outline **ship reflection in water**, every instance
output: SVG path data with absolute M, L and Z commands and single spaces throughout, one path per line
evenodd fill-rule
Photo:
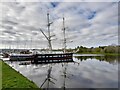
M 81 88 L 118 88 L 118 64 L 119 64 L 118 60 L 116 56 L 81 56 L 77 55 L 73 57 L 73 61 L 71 62 L 52 63 L 42 64 L 37 64 L 19 65 L 19 64 L 24 62 L 14 62 L 6 61 L 6 63 L 7 63 L 15 69 L 31 80 L 35 82 L 39 87 L 44 88 Z

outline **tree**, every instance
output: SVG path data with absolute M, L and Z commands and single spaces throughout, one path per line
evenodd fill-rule
M 104 48 L 104 52 L 107 53 L 116 53 L 116 47 L 114 46 L 108 46 Z

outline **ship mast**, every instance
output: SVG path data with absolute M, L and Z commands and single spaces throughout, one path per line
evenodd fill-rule
M 65 30 L 65 18 L 63 16 L 63 39 L 64 39 L 63 41 L 64 47 L 63 51 L 65 54 L 66 50 L 66 43 Z
M 49 22 L 49 12 L 47 12 L 47 17 L 48 23 L 47 27 L 48 25 L 48 39 L 49 51 L 52 51 L 51 39 L 50 30 L 50 25 L 53 24 Z
M 40 27 L 40 30 L 47 40 L 48 41 L 48 45 L 50 53 L 52 52 L 52 50 L 51 37 L 52 37 L 50 33 L 50 26 L 52 23 L 51 21 L 50 23 L 49 16 L 49 12 L 47 12 L 47 22 L 48 32 L 48 36 L 44 33 L 42 29 Z
M 48 90 L 50 82 L 53 84 L 56 84 L 51 80 L 57 80 L 55 78 L 51 77 L 52 66 L 49 65 L 48 73 L 46 78 L 40 87 L 41 89 L 47 80 L 47 90 Z

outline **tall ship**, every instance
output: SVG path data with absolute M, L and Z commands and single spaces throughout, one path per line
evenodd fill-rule
M 13 60 L 17 61 L 16 60 L 20 61 L 21 60 L 26 60 L 24 61 L 29 60 L 32 62 L 30 63 L 40 64 L 38 63 L 43 63 L 58 62 L 71 61 L 73 56 L 73 53 L 69 52 L 66 52 L 66 35 L 65 37 L 66 33 L 65 23 L 65 19 L 63 16 L 62 20 L 63 18 L 63 29 L 62 27 L 63 33 L 63 46 L 64 44 L 63 52 L 61 53 L 54 53 L 52 48 L 52 44 L 51 41 L 52 41 L 51 39 L 52 35 L 51 37 L 50 27 L 52 23 L 51 23 L 49 19 L 50 17 L 49 12 L 47 12 L 47 23 L 48 35 L 45 34 L 41 28 L 40 29 L 41 33 L 43 34 L 46 39 L 48 43 L 48 52 L 46 53 L 41 53 L 43 54 L 39 53 L 27 54 L 11 54 L 9 57 L 11 61 L 15 61 Z

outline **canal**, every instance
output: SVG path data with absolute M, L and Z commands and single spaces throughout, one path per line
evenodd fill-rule
M 73 61 L 73 62 L 56 63 L 40 64 L 34 65 L 36 64 L 20 65 L 20 64 L 24 62 L 13 61 L 15 62 L 5 61 L 7 63 L 16 70 L 18 71 L 29 79 L 36 83 L 39 87 L 44 88 L 48 88 L 46 87 L 53 88 L 64 88 L 62 87 L 69 88 L 118 88 L 118 66 L 120 63 L 118 60 L 117 56 L 107 56 L 91 54 L 74 54 Z M 48 77 L 49 75 L 49 79 L 47 79 Z

